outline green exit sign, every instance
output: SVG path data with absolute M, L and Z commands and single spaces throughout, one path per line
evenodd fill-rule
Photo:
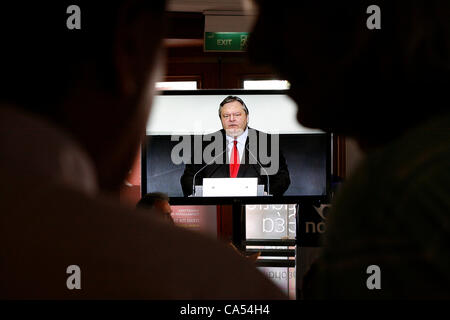
M 241 52 L 246 51 L 247 43 L 248 38 L 249 34 L 248 32 L 205 32 L 204 45 L 204 51 L 215 52 L 221 52 L 225 51 L 230 52 Z

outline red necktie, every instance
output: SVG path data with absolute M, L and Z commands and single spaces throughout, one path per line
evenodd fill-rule
M 230 168 L 230 177 L 233 178 L 237 177 L 238 172 L 240 164 L 239 153 L 237 147 L 237 140 L 234 140 L 234 144 L 231 155 Z

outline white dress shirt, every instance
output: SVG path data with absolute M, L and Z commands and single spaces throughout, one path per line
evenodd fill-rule
M 245 144 L 247 139 L 248 133 L 248 125 L 246 129 L 240 136 L 236 137 L 237 143 L 237 148 L 239 153 L 240 163 L 242 162 L 242 157 L 244 152 Z M 235 138 L 230 136 L 226 135 L 227 147 L 228 162 L 231 163 L 231 156 L 234 145 L 233 140 L 234 142 Z

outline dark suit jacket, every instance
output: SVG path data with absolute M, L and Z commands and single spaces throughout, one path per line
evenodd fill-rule
M 191 195 L 193 191 L 193 181 L 194 175 L 198 172 L 195 178 L 195 185 L 202 185 L 204 178 L 222 178 L 230 176 L 228 159 L 226 149 L 226 141 L 225 132 L 222 128 L 220 131 L 223 141 L 223 147 L 220 152 L 212 153 L 214 157 L 224 153 L 219 157 L 220 161 L 219 165 L 216 160 L 211 164 L 207 165 L 203 160 L 202 164 L 192 164 L 193 156 L 190 164 L 186 164 L 184 172 L 180 180 L 183 192 L 185 196 Z M 261 135 L 267 135 L 267 140 L 268 155 L 271 155 L 270 135 L 258 131 L 254 129 L 249 128 L 249 134 L 246 141 L 246 145 L 244 154 L 244 158 L 241 162 L 237 177 L 258 177 L 258 184 L 264 184 L 267 192 L 267 176 L 258 163 L 255 164 L 254 158 L 249 154 L 249 150 L 258 160 L 258 162 L 263 163 L 260 158 L 259 149 L 255 152 L 249 145 L 249 141 L 250 135 L 255 135 L 257 139 L 257 146 L 260 146 L 260 139 Z M 284 156 L 279 149 L 279 167 L 277 173 L 269 176 L 269 193 L 275 196 L 281 196 L 288 188 L 290 184 L 290 180 L 289 173 Z M 208 141 L 203 143 L 203 150 L 211 142 Z M 263 165 L 266 168 L 270 167 L 270 163 Z M 203 139 L 207 141 L 212 139 Z

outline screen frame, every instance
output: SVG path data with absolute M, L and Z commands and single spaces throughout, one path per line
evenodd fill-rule
M 322 203 L 329 202 L 331 196 L 332 150 L 334 135 L 325 132 L 317 134 L 325 134 L 327 143 L 326 162 L 326 194 L 309 196 L 301 195 L 297 196 L 293 195 L 277 197 L 271 196 L 247 197 L 170 197 L 170 202 L 175 205 L 188 204 L 196 205 L 207 204 L 236 204 L 236 202 L 244 204 L 293 204 L 305 201 L 312 201 L 318 203 Z M 170 96 L 189 95 L 281 95 L 288 95 L 289 90 L 257 90 L 235 89 L 201 89 L 199 90 L 176 90 L 158 91 L 156 95 Z M 146 135 L 141 144 L 141 196 L 147 194 L 147 139 L 153 135 Z

